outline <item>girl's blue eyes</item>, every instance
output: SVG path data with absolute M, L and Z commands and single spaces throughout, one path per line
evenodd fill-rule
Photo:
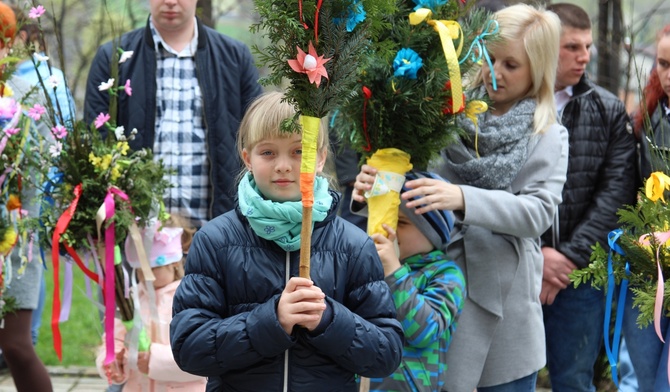
M 259 155 L 263 156 L 267 156 L 274 155 L 274 152 L 272 151 L 263 151 L 259 152 Z M 297 155 L 301 155 L 302 154 L 302 150 L 300 149 L 298 149 L 293 151 L 293 154 Z

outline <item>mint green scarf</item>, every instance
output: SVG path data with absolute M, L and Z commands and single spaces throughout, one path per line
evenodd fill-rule
M 276 202 L 262 198 L 251 173 L 247 173 L 240 182 L 238 189 L 238 197 L 241 212 L 248 220 L 255 233 L 262 238 L 273 241 L 286 251 L 294 251 L 300 249 L 300 237 L 302 218 L 302 205 L 301 201 L 289 202 Z M 331 206 L 333 200 L 328 190 L 328 181 L 318 175 L 315 179 L 314 202 L 312 216 L 312 222 L 320 222 L 325 219 Z

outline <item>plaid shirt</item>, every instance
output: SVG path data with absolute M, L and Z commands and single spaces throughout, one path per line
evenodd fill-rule
M 166 191 L 164 199 L 166 211 L 190 218 L 192 223 L 198 227 L 206 223 L 211 202 L 211 185 L 209 175 L 210 164 L 207 156 L 206 133 L 201 92 L 196 75 L 195 61 L 198 39 L 197 28 L 190 44 L 178 53 L 163 41 L 154 25 L 150 23 L 157 56 L 156 131 L 155 129 L 154 154 L 157 159 L 162 159 L 166 166 L 176 172 L 167 178 L 174 186 Z

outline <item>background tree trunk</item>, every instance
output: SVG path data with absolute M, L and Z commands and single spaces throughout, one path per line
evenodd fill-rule
M 213 20 L 213 13 L 212 0 L 199 0 L 199 5 L 197 10 L 197 14 L 201 19 L 205 25 L 214 28 L 215 24 Z
M 597 39 L 597 84 L 608 90 L 618 96 L 620 82 L 621 68 L 621 64 L 620 56 L 621 52 L 623 35 L 622 0 L 601 0 L 599 4 L 598 16 Z

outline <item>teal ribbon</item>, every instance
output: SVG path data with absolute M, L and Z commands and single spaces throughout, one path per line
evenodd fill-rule
M 54 199 L 50 196 L 53 192 L 57 185 L 63 182 L 63 176 L 64 176 L 62 172 L 58 172 L 56 168 L 52 167 L 48 172 L 47 179 L 44 183 L 42 187 L 43 191 L 43 198 L 46 203 L 52 206 L 54 205 Z M 44 204 L 40 203 L 39 212 L 39 224 L 42 231 L 46 236 L 46 228 L 43 221 L 42 216 L 42 210 Z M 42 262 L 44 268 L 48 270 L 47 265 L 43 247 L 41 245 L 39 249 Z
M 493 89 L 497 91 L 497 84 L 493 66 L 487 49 L 485 43 L 486 37 L 496 35 L 499 31 L 499 25 L 497 21 L 493 20 L 489 20 L 480 34 L 475 37 L 464 57 L 458 62 L 461 64 L 470 58 L 472 62 L 476 63 L 480 61 L 482 57 L 486 60 L 491 72 Z
M 625 257 L 623 250 L 619 245 L 617 241 L 624 232 L 620 229 L 616 229 L 608 234 L 608 244 L 610 248 L 608 256 L 608 286 L 605 309 L 605 318 L 603 326 L 604 330 L 604 339 L 606 354 L 611 368 L 612 380 L 618 389 L 618 376 L 617 365 L 621 336 L 621 332 L 626 295 L 628 284 L 628 278 L 622 279 L 621 284 L 615 317 L 615 324 L 611 347 L 610 345 L 609 330 L 614 292 L 616 290 L 612 256 L 615 252 Z M 625 267 L 626 276 L 630 276 L 629 264 L 627 261 Z

